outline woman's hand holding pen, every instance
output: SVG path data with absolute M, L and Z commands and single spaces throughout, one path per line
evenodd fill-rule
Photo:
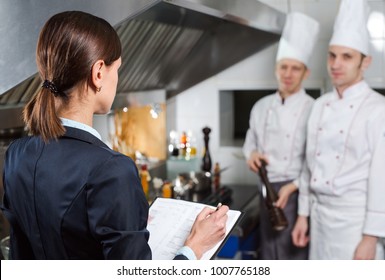
M 191 232 L 186 241 L 184 245 L 191 248 L 194 252 L 197 258 L 200 259 L 204 253 L 213 247 L 217 243 L 225 237 L 226 230 L 227 214 L 229 208 L 225 205 L 219 205 L 215 210 L 209 207 L 205 207 L 198 215 L 193 225 Z

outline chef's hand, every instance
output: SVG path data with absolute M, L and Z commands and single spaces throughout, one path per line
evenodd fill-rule
M 261 162 L 263 159 L 268 165 L 268 160 L 266 156 L 266 155 L 261 154 L 256 151 L 253 151 L 247 161 L 247 163 L 250 169 L 255 172 L 258 173 L 262 163 Z
M 308 244 L 309 240 L 309 236 L 307 236 L 308 228 L 308 218 L 304 216 L 298 216 L 296 223 L 293 230 L 291 234 L 292 236 L 292 240 L 294 245 L 298 247 L 304 247 Z
M 376 250 L 376 246 L 378 239 L 378 238 L 374 236 L 364 235 L 357 247 L 354 254 L 354 258 L 352 259 L 359 260 L 368 260 L 375 259 Z
M 225 237 L 226 230 L 227 214 L 229 208 L 225 205 L 221 205 L 218 210 L 206 207 L 199 213 L 194 223 L 189 236 L 188 236 L 184 245 L 190 247 L 194 252 L 197 258 L 200 259 L 204 253 L 210 249 L 221 240 Z
M 275 206 L 281 208 L 281 209 L 285 208 L 285 207 L 290 196 L 293 192 L 297 191 L 297 187 L 294 183 L 290 183 L 281 187 L 278 193 L 278 199 L 275 203 Z

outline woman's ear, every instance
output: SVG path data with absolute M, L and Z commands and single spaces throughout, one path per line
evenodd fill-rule
M 92 67 L 91 72 L 91 79 L 92 85 L 93 85 L 96 92 L 100 92 L 102 86 L 104 75 L 105 64 L 103 60 L 97 60 Z

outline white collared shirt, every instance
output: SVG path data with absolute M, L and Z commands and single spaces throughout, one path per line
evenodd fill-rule
M 60 118 L 64 127 L 65 126 L 76 128 L 90 133 L 96 137 L 101 140 L 101 135 L 93 128 L 83 123 L 82 123 L 72 120 L 64 118 Z

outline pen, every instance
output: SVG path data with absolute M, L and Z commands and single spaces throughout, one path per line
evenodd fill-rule
M 222 205 L 222 203 L 218 203 L 216 209 L 215 207 L 215 211 L 211 213 L 211 214 L 218 211 L 219 209 Z M 210 213 L 206 218 L 206 219 L 210 217 Z
M 218 211 L 219 209 L 222 205 L 223 204 L 219 202 L 217 206 L 215 211 Z

